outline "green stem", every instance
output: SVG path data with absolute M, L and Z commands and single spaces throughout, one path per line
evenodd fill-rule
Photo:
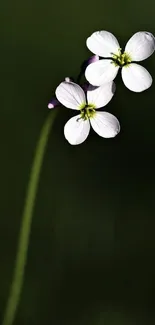
M 22 218 L 21 228 L 20 230 L 19 239 L 15 264 L 14 274 L 9 296 L 7 303 L 3 321 L 1 325 L 12 325 L 14 321 L 16 313 L 20 298 L 20 296 L 24 279 L 24 275 L 27 257 L 27 253 L 28 249 L 30 232 L 32 219 L 37 191 L 42 164 L 49 133 L 55 117 L 57 111 L 53 111 L 53 112 L 49 114 L 42 128 L 39 140 L 37 144 L 29 180 L 26 197 Z

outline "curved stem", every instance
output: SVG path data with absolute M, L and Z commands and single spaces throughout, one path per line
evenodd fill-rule
M 37 144 L 29 180 L 26 197 L 22 218 L 22 221 L 20 230 L 19 239 L 15 264 L 14 274 L 9 296 L 7 303 L 3 321 L 1 325 L 12 325 L 15 318 L 16 313 L 19 302 L 21 292 L 24 278 L 24 273 L 26 264 L 28 247 L 32 219 L 37 191 L 39 179 L 45 150 L 48 138 L 49 133 L 55 117 L 56 115 L 56 111 L 54 111 L 48 115 L 47 119 L 44 124 L 39 138 L 38 144 Z

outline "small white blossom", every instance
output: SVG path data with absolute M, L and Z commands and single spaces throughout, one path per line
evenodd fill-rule
M 85 94 L 84 90 L 77 84 L 72 82 L 68 82 L 64 81 L 57 87 L 56 92 L 56 96 L 59 102 L 68 108 L 79 111 L 78 115 L 71 118 L 66 124 L 64 128 L 64 134 L 69 143 L 73 145 L 77 145 L 85 141 L 90 131 L 90 125 L 99 136 L 106 138 L 110 138 L 114 137 L 118 134 L 120 130 L 120 126 L 119 122 L 115 116 L 107 112 L 100 112 L 96 110 L 106 105 L 112 99 L 115 90 L 115 86 L 113 82 L 107 84 L 100 87 L 94 87 L 90 85 L 88 89 Z
M 151 86 L 152 82 L 152 78 L 149 72 L 143 67 L 135 62 L 142 61 L 151 56 L 155 49 L 155 37 L 151 33 L 147 32 L 138 32 L 133 35 L 126 44 L 124 52 L 123 53 L 115 36 L 111 33 L 107 31 L 97 31 L 92 34 L 86 41 L 87 46 L 91 52 L 104 58 L 94 63 L 91 63 L 87 68 L 85 74 L 86 78 L 91 84 L 95 86 L 99 86 L 108 82 L 114 80 L 118 72 L 119 68 L 123 68 L 121 72 L 123 81 L 126 87 L 132 91 L 137 92 L 141 92 L 147 89 Z

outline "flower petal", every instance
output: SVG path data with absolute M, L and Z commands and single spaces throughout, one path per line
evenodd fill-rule
M 90 84 L 87 93 L 87 100 L 89 105 L 91 105 L 91 104 L 95 106 L 95 108 L 99 108 L 103 107 L 109 103 L 109 102 L 112 98 L 114 94 L 116 87 L 114 82 L 113 81 L 111 82 L 106 84 L 99 87 L 95 87 L 91 85 Z
M 93 53 L 102 57 L 111 57 L 115 52 L 115 54 L 117 53 L 120 46 L 115 36 L 111 33 L 107 31 L 96 31 L 98 32 L 94 32 L 89 38 L 87 38 L 86 44 L 89 50 Z
M 117 118 L 113 115 L 107 112 L 96 112 L 96 114 L 90 120 L 92 127 L 97 134 L 102 137 L 107 138 L 111 138 L 116 136 L 120 131 L 120 124 Z
M 106 59 L 104 60 L 100 60 L 96 62 L 91 64 L 86 68 L 85 75 L 86 78 L 89 82 L 91 84 L 94 86 L 100 86 L 100 85 L 108 83 L 115 79 L 116 76 L 119 68 L 118 66 L 115 66 L 114 62 L 110 60 Z
M 65 106 L 69 108 L 78 110 L 80 105 L 85 104 L 86 102 L 85 94 L 83 90 L 79 85 L 72 82 L 64 81 L 57 87 L 55 93 L 58 100 Z
M 122 68 L 122 78 L 124 83 L 126 87 L 132 91 L 137 92 L 141 92 L 147 89 L 151 86 L 152 82 L 152 78 L 150 74 L 145 68 L 138 64 L 134 63 L 130 64 L 129 65 Z
M 64 133 L 65 137 L 70 144 L 73 145 L 77 145 L 85 141 L 88 136 L 90 129 L 90 124 L 89 120 L 84 120 L 80 118 L 81 116 L 82 115 L 78 115 L 73 117 L 65 124 L 64 131 Z
M 137 32 L 131 37 L 127 43 L 125 48 L 125 52 L 127 52 L 131 58 L 132 61 L 141 61 L 147 58 L 154 52 L 155 48 L 155 38 L 152 33 L 146 32 Z

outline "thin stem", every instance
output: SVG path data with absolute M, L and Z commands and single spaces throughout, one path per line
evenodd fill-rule
M 79 84 L 80 84 L 81 79 L 83 75 L 83 71 L 80 71 L 79 75 L 78 76 L 76 81 L 78 85 Z
M 23 212 L 18 245 L 14 271 L 12 283 L 9 296 L 7 303 L 3 321 L 1 325 L 12 325 L 14 321 L 16 314 L 17 309 L 24 280 L 24 275 L 26 264 L 30 233 L 32 219 L 39 180 L 44 155 L 49 133 L 56 115 L 56 111 L 49 114 L 43 126 L 36 149 L 33 162 L 28 185 L 27 190 L 26 198 Z
M 84 60 L 82 64 L 81 65 L 79 75 L 77 77 L 76 81 L 79 85 L 81 80 L 81 79 L 85 72 L 87 65 L 88 60 Z

